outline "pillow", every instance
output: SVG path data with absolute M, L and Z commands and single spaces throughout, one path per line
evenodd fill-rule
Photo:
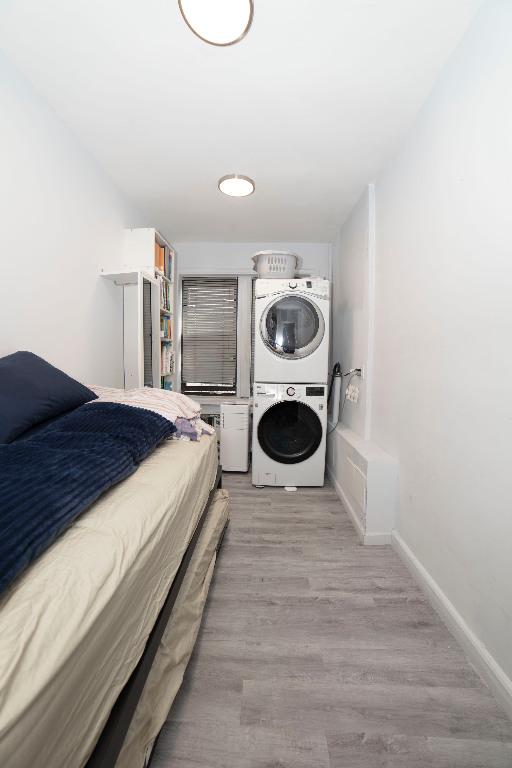
M 0 359 L 0 443 L 9 443 L 28 429 L 44 421 L 56 417 L 89 401 L 97 398 L 96 394 L 81 384 L 33 353 L 25 351 L 20 351 Z

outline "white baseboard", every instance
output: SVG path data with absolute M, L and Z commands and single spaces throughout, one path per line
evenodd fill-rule
M 475 668 L 504 708 L 508 715 L 512 719 L 512 681 L 483 644 L 476 636 L 443 591 L 415 555 L 397 531 L 393 531 L 391 541 L 393 547 L 408 568 L 435 608 L 463 648 Z
M 339 482 L 335 476 L 331 466 L 326 465 L 327 474 L 333 484 L 337 494 L 348 514 L 359 538 L 362 544 L 367 545 L 382 545 L 391 543 L 391 534 L 385 533 L 366 533 L 360 520 Z
M 363 543 L 366 545 L 391 545 L 391 534 L 382 532 L 375 532 L 373 533 L 365 533 Z

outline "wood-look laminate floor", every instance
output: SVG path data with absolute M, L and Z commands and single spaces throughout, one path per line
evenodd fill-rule
M 321 489 L 301 489 L 293 495 L 281 489 L 254 489 L 248 475 L 224 475 L 224 484 L 231 494 L 231 523 L 220 555 L 198 641 L 181 690 L 159 740 L 151 767 L 157 768 L 512 768 L 512 726 L 470 665 L 457 644 L 390 547 L 362 547 L 331 485 Z

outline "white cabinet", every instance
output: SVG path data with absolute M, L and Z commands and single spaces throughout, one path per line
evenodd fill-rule
M 165 238 L 154 228 L 126 229 L 122 268 L 110 271 L 105 268 L 101 270 L 102 276 L 112 280 L 123 289 L 123 332 L 124 378 L 125 388 L 148 386 L 176 389 L 176 343 L 175 324 L 177 259 L 175 251 Z
M 128 272 L 102 272 L 103 277 L 111 280 L 123 290 L 123 337 L 124 387 L 128 389 L 147 386 L 160 387 L 160 287 L 158 279 L 150 273 L 141 271 L 132 271 Z
M 220 422 L 220 460 L 223 470 L 230 471 L 247 472 L 249 467 L 249 404 L 221 403 Z
M 339 424 L 329 436 L 327 448 L 327 468 L 337 492 L 353 522 L 362 544 L 391 544 L 391 535 L 396 523 L 396 516 L 398 504 L 398 477 L 399 465 L 397 460 L 371 441 L 364 440 L 351 430 Z

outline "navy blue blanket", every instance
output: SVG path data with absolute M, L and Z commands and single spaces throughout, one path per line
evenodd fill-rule
M 94 402 L 82 406 L 54 422 L 35 435 L 19 442 L 0 445 L 0 594 L 39 555 L 88 507 L 106 490 L 135 471 L 139 463 L 163 440 L 175 431 L 174 425 L 156 413 L 120 404 Z

